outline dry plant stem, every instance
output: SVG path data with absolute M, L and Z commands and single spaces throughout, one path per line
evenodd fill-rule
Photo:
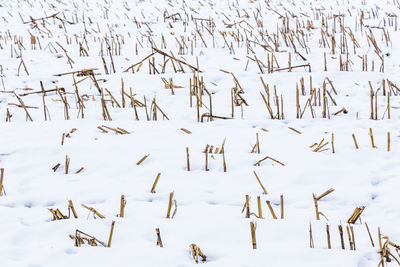
M 257 142 L 256 140 L 257 153 L 260 154 L 260 150 L 259 137 L 257 132 L 256 134 L 256 138 Z
M 255 175 L 257 180 L 261 187 L 263 191 L 263 194 L 267 194 L 267 191 L 263 185 L 260 179 L 255 171 L 253 171 L 254 175 Z
M 270 202 L 270 201 L 267 200 L 266 202 L 270 211 L 271 215 L 272 215 L 273 219 L 277 219 L 277 217 Z
M 354 246 L 351 233 L 349 226 L 346 226 L 346 229 L 348 237 L 349 242 L 350 250 L 354 250 Z
M 390 132 L 388 132 L 387 135 L 387 151 L 390 152 Z
M 256 232 L 256 226 L 255 222 L 250 222 L 250 228 L 251 232 L 252 244 L 253 249 L 256 249 L 257 248 L 256 239 L 256 235 L 255 230 Z
M 170 218 L 170 214 L 172 206 L 173 200 L 174 192 L 171 192 L 169 196 L 169 200 L 167 212 L 166 218 Z
M 329 226 L 330 225 L 326 224 L 326 228 L 327 236 L 328 249 L 331 249 L 331 245 L 330 232 Z
M 202 259 L 202 261 L 206 261 L 207 256 L 203 254 L 201 250 L 197 245 L 193 244 L 192 243 L 189 247 L 193 257 L 193 260 L 194 258 L 197 265 L 198 263 L 199 255 Z
M 334 190 L 335 189 L 331 188 L 329 189 L 320 195 L 321 196 L 316 197 L 317 200 L 319 200 L 326 196 L 334 191 Z
M 282 194 L 280 197 L 281 216 L 281 219 L 284 219 L 284 199 Z
M 309 242 L 310 248 L 314 248 L 314 245 L 312 231 L 312 226 L 310 222 L 309 233 Z
M 260 196 L 257 196 L 258 213 L 258 218 L 263 218 L 262 213 L 261 199 Z
M 338 225 L 338 229 L 340 237 L 341 243 L 341 247 L 344 251 L 345 248 L 345 245 L 343 233 L 343 229 L 342 225 Z
M 157 245 L 161 247 L 162 249 L 163 247 L 163 245 L 161 237 L 159 228 L 156 228 L 157 241 Z
M 74 207 L 72 200 L 68 200 L 68 209 L 72 211 L 74 218 L 78 218 L 78 216 Z M 67 216 L 70 217 L 70 216 L 71 215 Z
M 209 171 L 208 166 L 208 151 L 209 145 L 207 144 L 205 151 L 205 171 Z
M 123 218 L 124 218 L 124 211 L 126 204 L 125 196 L 123 195 L 121 195 L 120 206 L 120 217 Z
M 376 148 L 374 141 L 373 132 L 372 133 L 372 128 L 369 128 L 369 133 L 371 140 L 371 144 L 372 148 Z
M 365 208 L 365 206 L 361 206 L 360 208 L 358 207 L 356 208 L 350 217 L 347 222 L 350 224 L 355 224 L 356 222 L 360 217 Z
M 355 146 L 356 149 L 359 149 L 359 147 L 355 136 L 353 132 L 352 136 Z
M 249 200 L 249 198 L 250 200 L 249 195 L 246 195 L 245 197 L 246 201 L 245 205 L 246 215 L 245 214 L 246 218 L 250 218 L 250 208 L 249 204 L 250 206 Z
M 192 132 L 184 128 L 179 129 L 188 134 L 192 134 Z
M 46 122 L 47 120 L 46 106 L 45 101 L 45 92 L 44 87 L 42 81 L 40 81 L 41 88 L 42 92 L 42 100 L 43 104 L 44 118 Z
M 1 168 L 0 171 L 0 196 L 4 195 L 3 194 L 4 188 L 3 184 L 4 176 L 4 168 Z
M 107 247 L 111 247 L 111 243 L 114 229 L 115 221 L 112 221 L 110 232 L 109 236 L 108 243 Z
M 258 161 L 253 165 L 256 166 L 260 166 L 260 163 L 266 160 L 267 159 L 269 159 L 281 165 L 281 166 L 285 166 L 285 164 L 269 156 L 267 156 L 262 159 Z
M 372 247 L 375 247 L 373 239 L 371 234 L 367 223 L 365 221 L 365 225 L 369 236 L 369 238 L 371 242 Z
M 227 168 L 225 158 L 225 151 L 222 147 L 222 153 L 223 167 L 224 172 L 227 172 Z
M 106 218 L 104 217 L 106 216 L 104 216 L 98 212 L 98 211 L 91 207 L 89 207 L 83 204 L 81 204 L 81 206 L 87 209 L 92 212 L 96 215 L 102 219 Z
M 319 217 L 320 213 L 318 207 L 318 202 L 316 197 L 313 193 L 313 199 L 315 208 L 316 216 L 316 220 L 320 220 L 320 215 Z
M 297 133 L 297 134 L 301 134 L 303 133 L 291 127 L 288 127 L 289 129 Z
M 69 170 L 70 158 L 67 157 L 69 156 L 66 156 L 65 161 L 65 174 L 68 174 Z
M 153 193 L 157 192 L 155 190 L 155 189 L 161 174 L 162 173 L 158 173 L 156 178 L 154 182 L 150 192 Z
M 380 263 L 383 267 L 384 265 L 384 260 L 383 249 L 382 245 L 381 234 L 380 227 L 378 227 L 378 236 L 379 248 L 381 259 Z
M 350 226 L 351 238 L 352 238 L 353 250 L 356 250 L 355 237 L 354 230 L 353 226 Z
M 190 171 L 190 164 L 189 151 L 189 147 L 186 147 L 186 159 L 187 167 L 187 171 Z
M 136 163 L 136 165 L 140 165 L 143 161 L 145 161 L 150 154 L 148 154 L 144 156 Z
M 34 121 L 33 120 L 28 111 L 27 112 L 27 108 L 26 106 L 22 100 L 17 94 L 13 93 L 17 98 L 20 103 L 26 114 L 26 119 L 29 119 L 30 121 Z

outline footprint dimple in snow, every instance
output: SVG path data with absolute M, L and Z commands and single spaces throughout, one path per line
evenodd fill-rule
M 77 251 L 73 249 L 69 248 L 65 250 L 65 253 L 70 255 L 77 254 Z
M 375 186 L 379 185 L 380 182 L 377 180 L 372 180 L 371 183 L 371 185 Z
M 51 201 L 47 203 L 46 204 L 45 206 L 51 207 L 55 205 L 57 203 L 55 201 Z

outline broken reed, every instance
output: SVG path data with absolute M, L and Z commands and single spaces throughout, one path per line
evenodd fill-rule
M 189 147 L 186 147 L 186 161 L 187 165 L 186 163 L 187 167 L 187 171 L 190 171 L 190 166 L 189 151 Z
M 257 200 L 258 212 L 258 218 L 262 218 L 261 219 L 263 218 L 262 211 L 261 200 L 260 196 L 257 196 Z
M 360 206 L 362 207 L 357 207 L 353 212 L 349 219 L 348 219 L 347 223 L 351 224 L 355 224 L 358 219 L 360 219 L 360 221 L 361 221 L 360 217 L 365 208 L 365 206 Z
M 50 208 L 48 210 L 52 213 L 53 217 L 52 221 L 57 220 L 67 219 L 71 218 L 71 211 L 74 218 L 78 218 L 78 216 L 73 204 L 72 200 L 68 200 L 68 216 L 63 215 L 59 209 L 58 208 L 54 210 Z
M 334 190 L 335 189 L 331 188 L 329 189 L 323 193 L 321 195 L 317 196 L 314 194 L 312 194 L 313 199 L 315 208 L 316 216 L 316 220 L 320 220 L 320 215 L 323 215 L 325 217 L 323 213 L 319 211 L 318 202 L 318 201 L 334 191 Z
M 3 184 L 4 178 L 4 168 L 1 168 L 0 171 L 0 196 L 5 195 L 5 192 Z
M 115 221 L 112 221 L 110 232 L 109 236 L 108 243 L 107 247 L 111 247 L 111 243 L 114 229 Z
M 161 174 L 162 173 L 158 173 L 156 178 L 154 182 L 150 192 L 153 193 L 157 192 L 155 190 L 156 187 Z
M 277 219 L 277 217 L 269 200 L 266 201 L 266 202 L 270 212 L 273 218 L 273 219 Z
M 163 247 L 163 245 L 160 232 L 159 228 L 156 228 L 157 241 L 156 245 L 161 247 L 162 249 Z
M 150 154 L 148 154 L 144 156 L 136 163 L 136 165 L 140 165 L 143 161 L 145 161 Z
M 356 149 L 360 149 L 359 148 L 354 132 L 352 135 L 352 136 L 355 146 Z
M 349 248 L 351 250 L 356 250 L 355 238 L 355 234 L 353 226 L 349 224 L 349 225 L 346 226 L 347 240 L 348 238 Z M 343 226 L 342 225 L 338 225 L 338 231 L 340 239 L 340 247 L 343 251 L 345 248 L 345 239 L 344 235 Z M 330 225 L 326 224 L 327 248 L 332 250 L 331 236 Z M 309 233 L 309 239 L 310 243 L 309 244 L 310 248 L 314 248 L 314 244 L 313 237 L 312 226 L 310 222 Z M 372 246 L 374 247 L 374 243 L 371 236 L 368 226 L 367 224 L 366 227 L 369 235 Z
M 86 241 L 88 245 L 95 246 L 99 245 L 97 243 L 101 244 L 104 247 L 111 247 L 111 243 L 114 229 L 115 221 L 112 221 L 108 241 L 106 245 L 106 243 L 99 240 L 95 237 L 86 233 L 83 232 L 77 229 L 75 231 L 75 235 L 69 235 L 71 239 L 74 239 L 75 241 L 74 243 L 75 247 L 79 247 L 85 243 L 85 241 Z
M 78 218 L 78 216 L 74 207 L 72 200 L 68 200 L 68 213 L 69 213 L 68 217 L 70 217 L 70 213 L 72 210 L 72 213 L 74 217 L 74 218 Z
M 260 179 L 255 171 L 253 171 L 253 172 L 255 176 L 263 191 L 263 194 L 267 194 L 267 191 L 262 183 Z
M 371 140 L 371 144 L 372 148 L 376 148 L 374 141 L 374 136 L 373 135 L 372 128 L 369 128 L 369 133 Z
M 253 249 L 257 249 L 256 236 L 256 223 L 254 222 L 250 222 L 251 237 L 252 241 L 252 245 Z
M 89 207 L 83 204 L 81 204 L 81 206 L 87 209 L 92 213 L 93 213 L 93 217 L 96 218 L 96 214 L 99 218 L 103 219 L 106 217 L 104 216 L 98 212 L 98 211 L 91 207 Z
M 121 195 L 120 204 L 120 213 L 119 217 L 123 218 L 124 216 L 124 212 L 126 204 L 125 196 L 123 195 Z
M 326 228 L 327 236 L 328 249 L 331 249 L 331 244 L 330 231 L 329 226 L 330 225 L 326 224 Z
M 189 247 L 192 254 L 193 259 L 194 259 L 197 265 L 199 261 L 199 257 L 203 258 L 202 259 L 202 261 L 206 261 L 206 255 L 204 255 L 200 248 L 196 245 L 195 244 L 191 244 Z
M 166 218 L 170 218 L 170 214 L 173 202 L 174 191 L 173 193 L 172 191 L 169 196 L 169 199 L 167 213 Z

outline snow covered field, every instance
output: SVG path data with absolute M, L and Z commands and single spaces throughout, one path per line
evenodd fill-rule
M 399 1 L 294 1 L 266 0 L 148 1 L 2 0 L 0 4 L 0 169 L 0 266 L 196 266 L 197 246 L 206 257 L 206 262 L 199 256 L 198 263 L 210 266 L 399 266 L 400 210 L 398 199 L 400 164 L 400 73 L 400 31 L 397 17 L 400 12 Z M 156 228 L 162 243 L 160 247 Z

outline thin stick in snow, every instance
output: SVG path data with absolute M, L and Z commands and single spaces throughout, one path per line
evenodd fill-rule
M 163 247 L 163 243 L 162 242 L 159 228 L 156 228 L 157 241 L 156 245 L 161 247 L 161 248 Z
M 359 147 L 355 136 L 353 132 L 352 136 L 355 146 L 356 149 L 359 149 Z
M 260 196 L 257 196 L 258 213 L 258 218 L 263 218 L 262 213 L 261 199 Z
M 123 195 L 121 195 L 120 204 L 120 213 L 119 217 L 123 218 L 124 216 L 124 211 L 126 204 L 125 196 Z
M 169 200 L 167 212 L 166 218 L 170 218 L 170 214 L 172 206 L 173 200 L 174 192 L 171 192 L 169 196 Z
M 369 133 L 371 140 L 371 144 L 372 148 L 378 148 L 375 146 L 374 139 L 372 129 L 373 128 L 369 128 Z
M 143 161 L 145 161 L 150 154 L 148 154 L 144 156 L 136 163 L 136 165 L 140 165 Z
M 312 231 L 312 226 L 310 221 L 309 234 L 309 242 L 310 248 L 314 248 L 314 245 Z
M 328 249 L 331 249 L 331 246 L 330 233 L 329 225 L 327 224 L 326 223 L 326 227 L 327 237 Z
M 112 221 L 110 232 L 109 236 L 108 243 L 107 247 L 111 247 L 111 243 L 114 229 L 115 221 Z
M 253 249 L 256 249 L 257 248 L 256 237 L 256 232 L 255 234 L 256 227 L 256 223 L 254 222 L 250 222 L 250 228 L 251 232 L 252 244 Z
M 103 219 L 106 217 L 104 216 L 98 212 L 98 211 L 91 207 L 89 207 L 83 204 L 81 204 L 81 206 L 87 209 L 91 212 L 93 213 L 94 218 L 97 218 L 95 217 L 96 215 L 100 218 Z M 90 213 L 89 214 L 90 216 Z
M 343 233 L 343 229 L 342 225 L 338 225 L 338 227 L 341 243 L 341 247 L 344 251 L 345 248 L 345 245 Z
M 270 202 L 270 201 L 267 200 L 266 202 L 270 211 L 271 215 L 272 215 L 273 219 L 277 219 L 277 217 Z
M 190 164 L 189 151 L 189 147 L 186 147 L 186 159 L 187 167 L 187 171 L 190 171 Z
M 365 206 L 363 206 L 359 208 L 359 207 L 356 208 L 350 217 L 347 222 L 350 224 L 355 224 L 356 222 L 360 217 L 365 208 Z
M 70 214 L 71 210 L 73 215 L 75 217 L 73 218 L 78 218 L 78 216 L 74 207 L 72 200 L 68 200 L 68 218 L 70 218 Z
M 0 171 L 0 196 L 2 196 L 3 194 L 4 191 L 4 196 L 5 195 L 3 183 L 4 175 L 4 168 L 1 168 Z
M 156 178 L 154 182 L 150 192 L 153 193 L 157 192 L 155 190 L 155 189 L 161 174 L 162 173 L 158 173 Z
M 256 178 L 260 185 L 263 191 L 263 194 L 267 194 L 267 192 L 260 179 L 255 171 L 253 171 L 253 172 L 256 177 Z
M 193 244 L 192 244 L 189 246 L 194 260 L 195 260 L 196 264 L 198 264 L 199 255 L 202 259 L 202 261 L 206 261 L 207 256 L 203 254 L 201 250 L 197 245 Z
M 372 247 L 375 247 L 373 239 L 371 234 L 367 223 L 365 221 L 365 225 L 369 236 L 369 238 L 371 242 Z

